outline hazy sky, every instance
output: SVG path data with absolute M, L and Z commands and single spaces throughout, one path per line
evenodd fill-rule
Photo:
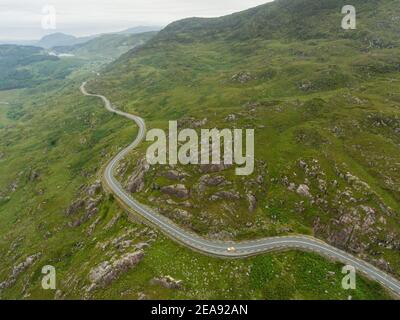
M 48 33 L 61 32 L 72 34 L 79 36 L 105 32 L 118 31 L 123 29 L 140 25 L 153 25 L 162 26 L 179 19 L 196 16 L 205 17 L 212 17 L 224 15 L 259 5 L 272 0 L 52 0 L 0 0 L 0 40 L 15 40 L 36 39 Z M 44 6 L 53 6 L 56 11 L 56 30 L 46 30 L 42 28 L 43 10 Z

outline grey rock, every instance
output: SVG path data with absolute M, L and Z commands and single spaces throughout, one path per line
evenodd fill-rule
M 250 193 L 247 194 L 247 199 L 249 203 L 249 207 L 248 208 L 249 212 L 251 212 L 251 213 L 255 211 L 257 206 L 257 200 L 256 196 Z
M 85 206 L 85 201 L 82 199 L 78 199 L 69 206 L 66 211 L 66 215 L 70 216 L 76 213 L 80 210 Z
M 216 186 L 220 185 L 226 181 L 225 177 L 221 176 L 215 176 L 215 177 L 208 175 L 204 175 L 199 179 L 200 184 L 208 186 Z
M 177 185 L 173 185 L 162 187 L 161 190 L 162 192 L 169 195 L 174 196 L 181 199 L 188 199 L 189 197 L 189 192 L 185 186 L 186 185 L 180 184 L 175 184 Z
M 176 180 L 178 181 L 184 179 L 187 175 L 187 174 L 179 172 L 179 171 L 174 170 L 170 170 L 162 174 L 165 176 L 165 177 L 171 180 Z
M 309 190 L 309 187 L 307 185 L 303 184 L 299 185 L 299 186 L 296 191 L 299 195 L 304 196 L 308 198 L 312 198 L 312 196 Z
M 221 164 L 204 164 L 200 165 L 200 172 L 203 173 L 209 173 L 220 172 L 231 167 L 233 165 L 229 164 L 219 163 Z
M 40 252 L 33 255 L 29 256 L 22 262 L 14 266 L 10 275 L 8 279 L 0 283 L 0 289 L 3 289 L 8 288 L 15 284 L 16 281 L 18 276 L 26 270 L 40 258 L 41 254 Z
M 236 81 L 242 84 L 252 80 L 253 78 L 249 72 L 248 72 L 243 71 L 233 75 L 231 79 L 234 81 Z
M 91 197 L 95 196 L 100 189 L 101 188 L 101 184 L 100 180 L 96 180 L 94 183 L 87 188 L 87 195 Z
M 141 192 L 143 189 L 145 185 L 145 179 L 144 181 L 145 173 L 150 169 L 150 165 L 147 163 L 146 159 L 142 159 L 138 161 L 136 168 L 132 175 L 129 177 L 127 185 L 127 190 L 132 193 Z
M 206 118 L 199 120 L 192 117 L 188 117 L 190 118 L 186 118 L 180 119 L 178 121 L 178 128 L 197 128 L 202 127 L 206 125 L 208 121 L 208 119 Z
M 108 261 L 104 261 L 90 271 L 89 275 L 89 279 L 91 282 L 91 284 L 87 290 L 90 292 L 100 287 L 106 287 L 119 277 L 119 276 L 135 266 L 143 259 L 144 255 L 143 251 L 140 250 L 132 253 L 128 253 L 124 255 L 118 259 L 112 262 Z
M 38 179 L 40 175 L 39 175 L 38 171 L 34 170 L 32 171 L 31 172 L 29 177 L 29 181 L 31 181 L 31 182 L 36 180 Z
M 105 227 L 106 230 L 111 229 L 116 223 L 120 218 L 123 215 L 121 214 L 123 213 L 119 212 L 117 214 L 112 217 Z
M 240 194 L 236 191 L 219 191 L 210 197 L 211 202 L 212 201 L 221 200 L 239 200 L 240 198 Z
M 170 276 L 163 276 L 165 277 L 154 278 L 151 280 L 151 284 L 156 285 L 160 285 L 165 288 L 172 289 L 181 289 L 182 287 L 182 280 L 176 280 Z

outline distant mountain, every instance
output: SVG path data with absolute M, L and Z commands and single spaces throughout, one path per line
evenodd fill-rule
M 159 31 L 163 28 L 162 27 L 156 26 L 139 26 L 130 28 L 127 29 L 116 33 L 119 34 L 137 34 L 147 32 L 152 32 Z
M 154 32 L 146 32 L 144 33 L 138 33 L 132 34 L 128 33 L 108 34 L 101 35 L 86 42 L 77 44 L 70 46 L 64 46 L 54 47 L 53 49 L 56 54 L 72 54 L 80 58 L 97 59 L 105 59 L 109 60 L 114 59 L 133 48 L 145 43 L 158 33 Z
M 79 37 L 80 38 L 70 35 L 69 35 L 62 33 L 55 33 L 43 37 L 40 41 L 39 41 L 34 45 L 39 46 L 45 48 L 50 48 L 58 46 L 68 46 L 75 45 L 77 44 L 86 42 L 96 37 L 97 36 Z
M 43 48 L 48 49 L 56 47 L 61 47 L 72 46 L 82 44 L 87 42 L 98 37 L 106 35 L 128 35 L 145 33 L 150 32 L 156 32 L 160 31 L 163 27 L 155 26 L 138 26 L 130 28 L 117 32 L 98 34 L 82 37 L 78 37 L 60 32 L 55 33 L 47 35 L 43 37 L 39 40 L 1 40 L 0 45 L 6 45 L 4 44 L 14 45 L 18 45 L 35 46 Z
M 29 46 L 35 46 L 35 44 L 39 41 L 35 40 L 1 40 L 0 43 L 0 45 L 12 45 Z

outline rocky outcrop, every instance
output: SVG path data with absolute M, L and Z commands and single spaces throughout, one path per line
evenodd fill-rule
M 80 210 L 84 206 L 85 210 L 84 214 L 74 221 L 69 223 L 69 226 L 73 227 L 77 227 L 81 225 L 90 219 L 94 216 L 99 212 L 99 210 L 98 206 L 102 198 L 101 194 L 100 196 L 94 199 L 93 198 L 89 198 L 85 200 L 78 200 L 73 207 L 76 210 Z
M 10 193 L 11 192 L 15 192 L 18 188 L 18 183 L 17 181 L 13 181 L 9 186 Z
M 239 82 L 239 83 L 243 84 L 247 82 L 252 80 L 253 78 L 250 72 L 247 72 L 243 71 L 233 75 L 231 79 L 233 81 Z
M 202 185 L 209 186 L 217 186 L 222 184 L 226 182 L 226 180 L 224 176 L 218 176 L 204 175 L 199 179 L 199 183 Z
M 391 267 L 390 263 L 385 260 L 386 259 L 381 258 L 379 259 L 372 259 L 372 261 L 378 268 L 387 272 L 393 272 L 393 268 Z
M 177 185 L 172 185 L 163 187 L 161 188 L 161 192 L 181 199 L 188 199 L 189 197 L 189 192 L 185 185 L 181 184 L 175 184 Z
M 252 213 L 256 210 L 257 204 L 257 200 L 256 196 L 250 193 L 246 194 L 247 198 L 249 204 L 248 209 L 250 213 Z
M 239 200 L 240 198 L 240 194 L 236 191 L 218 191 L 210 197 L 210 201 L 225 200 Z
M 187 118 L 179 119 L 177 124 L 178 128 L 194 128 L 192 129 L 203 127 L 207 124 L 208 121 L 207 118 L 206 118 L 199 120 L 192 117 Z
M 303 91 L 309 91 L 314 89 L 314 86 L 312 82 L 308 80 L 306 80 L 299 83 L 298 88 Z
M 182 280 L 176 280 L 170 276 L 163 276 L 165 277 L 154 278 L 149 282 L 154 285 L 159 285 L 165 288 L 172 289 L 181 289 L 182 287 Z
M 84 208 L 85 204 L 85 201 L 82 199 L 78 199 L 69 206 L 66 211 L 66 215 L 68 216 L 73 215 L 79 211 Z
M 231 241 L 235 239 L 236 235 L 236 233 L 225 230 L 217 230 L 219 231 L 214 231 L 209 233 L 207 236 L 209 239 L 221 241 Z
M 145 173 L 150 169 L 150 165 L 148 164 L 146 158 L 139 160 L 135 169 L 133 173 L 129 178 L 127 184 L 127 190 L 132 193 L 141 192 L 143 189 L 145 185 L 145 179 L 144 181 Z
M 14 266 L 10 275 L 8 279 L 0 283 L 0 289 L 3 289 L 11 287 L 16 281 L 18 276 L 31 266 L 34 262 L 40 258 L 41 254 L 42 253 L 36 253 L 36 254 L 29 256 L 22 262 Z
M 100 221 L 101 219 L 101 217 L 98 217 L 88 228 L 86 232 L 88 236 L 92 235 L 96 227 Z
M 196 186 L 196 190 L 201 194 L 206 190 L 206 187 L 214 187 L 216 186 L 229 184 L 231 183 L 224 178 L 226 177 L 220 176 L 212 176 L 208 174 L 207 174 L 200 177 L 199 182 Z
M 211 173 L 220 172 L 229 168 L 233 165 L 229 164 L 219 163 L 221 164 L 204 164 L 200 165 L 200 172 L 204 174 L 205 173 Z
M 344 248 L 356 253 L 364 252 L 368 248 L 377 241 L 377 235 L 378 229 L 376 226 L 379 220 L 377 218 L 375 209 L 363 205 L 352 208 L 342 209 L 342 213 L 338 218 L 330 219 L 328 223 L 322 223 L 318 217 L 314 222 L 314 231 L 317 235 L 321 235 L 328 240 L 328 242 L 340 248 Z
M 38 171 L 34 170 L 32 170 L 29 175 L 29 181 L 32 182 L 38 179 L 39 177 L 40 176 Z
M 94 183 L 87 188 L 86 192 L 89 197 L 92 197 L 96 195 L 100 189 L 101 188 L 101 184 L 100 180 L 96 180 Z
M 105 227 L 105 230 L 111 229 L 116 223 L 120 218 L 122 215 L 121 211 L 120 213 L 119 211 L 117 214 L 112 217 Z
M 172 214 L 173 218 L 179 221 L 188 222 L 190 222 L 190 220 L 192 216 L 188 211 L 178 208 L 175 208 L 172 212 Z
M 89 292 L 101 287 L 105 287 L 111 284 L 115 280 L 123 274 L 135 266 L 143 259 L 144 255 L 143 251 L 140 250 L 135 252 L 126 254 L 119 258 L 112 261 L 105 261 L 101 263 L 96 267 L 91 270 L 89 274 L 89 278 L 91 285 L 87 289 Z
M 138 250 L 150 245 L 150 243 L 156 240 L 157 234 L 152 230 L 147 228 L 140 230 L 137 228 L 130 228 L 123 233 L 119 235 L 112 239 L 101 242 L 97 242 L 96 247 L 98 249 L 102 249 L 100 250 L 104 251 L 109 248 L 114 253 L 117 248 L 120 252 L 124 252 L 130 248 L 134 248 Z M 141 243 L 135 243 L 137 239 L 141 239 Z
M 162 175 L 171 180 L 179 181 L 184 179 L 187 175 L 188 176 L 187 174 L 174 170 L 170 170 L 168 171 L 163 173 Z
M 308 186 L 304 184 L 300 184 L 296 191 L 299 195 L 309 198 L 312 198 L 312 196 L 310 192 L 310 190 Z

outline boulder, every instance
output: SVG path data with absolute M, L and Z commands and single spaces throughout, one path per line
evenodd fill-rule
M 226 181 L 225 177 L 221 176 L 216 176 L 204 175 L 199 179 L 200 184 L 208 186 L 216 186 L 220 185 Z
M 197 128 L 205 126 L 207 124 L 208 120 L 207 118 L 201 119 L 196 119 L 192 117 L 187 118 L 179 119 L 177 124 L 178 128 Z
M 249 72 L 242 71 L 238 73 L 233 75 L 231 79 L 234 81 L 238 82 L 242 84 L 252 80 L 253 78 Z
M 31 266 L 34 262 L 40 258 L 41 254 L 40 252 L 33 255 L 29 256 L 22 262 L 14 266 L 10 275 L 7 280 L 4 281 L 0 283 L 0 289 L 3 289 L 8 288 L 15 284 L 16 281 L 18 276 Z
M 250 213 L 254 212 L 256 210 L 257 204 L 257 200 L 256 196 L 250 193 L 247 194 L 247 199 L 249 203 L 249 205 L 248 209 Z
M 240 194 L 236 191 L 219 191 L 210 197 L 211 202 L 212 201 L 221 200 L 239 200 L 240 198 Z
M 187 174 L 179 172 L 179 171 L 174 170 L 170 170 L 166 172 L 162 175 L 171 180 L 176 180 L 178 181 L 184 179 L 187 175 Z
M 231 167 L 233 165 L 229 164 L 219 163 L 221 164 L 204 164 L 200 165 L 200 172 L 203 173 L 209 173 L 220 172 Z
M 100 189 L 101 188 L 101 184 L 100 180 L 96 180 L 93 184 L 88 187 L 86 192 L 88 196 L 92 197 L 95 196 Z
M 177 209 L 174 209 L 172 214 L 175 219 L 183 221 L 190 221 L 190 218 L 193 216 L 187 211 L 179 208 L 175 208 Z
M 146 159 L 145 158 L 138 161 L 137 164 L 136 168 L 133 173 L 128 179 L 127 186 L 127 190 L 132 193 L 141 192 L 143 189 L 145 185 L 144 176 L 145 178 L 145 173 L 150 169 L 150 165 L 148 164 Z
M 85 201 L 82 199 L 78 199 L 69 206 L 66 211 L 66 215 L 70 216 L 76 213 L 80 210 L 85 206 Z
M 154 278 L 151 280 L 151 284 L 155 285 L 159 285 L 165 288 L 172 289 L 181 289 L 182 287 L 182 280 L 176 280 L 170 276 L 163 276 L 165 277 Z
M 112 217 L 105 227 L 105 230 L 111 229 L 116 223 L 120 218 L 122 215 L 121 211 L 120 213 L 119 211 L 117 214 Z
M 31 171 L 31 172 L 29 176 L 29 181 L 31 181 L 31 182 L 36 180 L 39 178 L 39 174 L 38 171 L 35 170 Z
M 299 195 L 309 198 L 312 198 L 312 196 L 309 190 L 309 187 L 307 185 L 303 184 L 300 184 L 296 191 Z
M 180 184 L 175 184 L 177 185 L 172 185 L 166 186 L 161 188 L 161 192 L 162 192 L 169 195 L 174 196 L 181 199 L 188 199 L 189 197 L 189 192 L 185 186 L 186 185 Z

